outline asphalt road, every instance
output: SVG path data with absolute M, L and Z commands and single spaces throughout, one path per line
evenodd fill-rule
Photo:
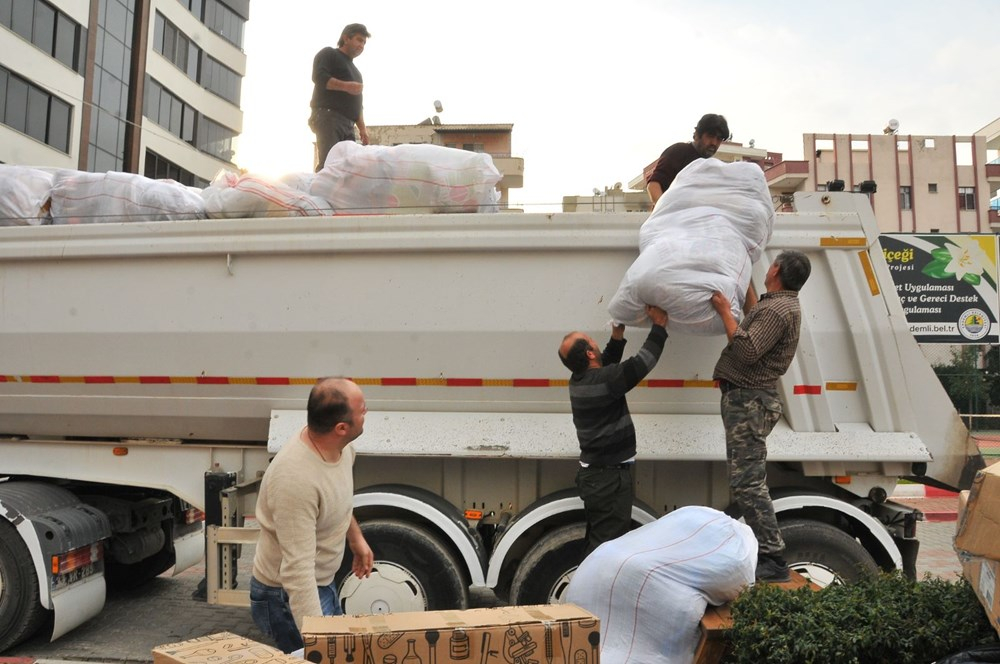
M 38 637 L 4 653 L 4 657 L 27 657 L 52 660 L 70 660 L 127 664 L 152 662 L 151 649 L 157 645 L 176 642 L 226 630 L 265 643 L 270 641 L 253 625 L 248 608 L 213 606 L 191 598 L 205 570 L 201 565 L 174 577 L 160 577 L 137 589 L 111 592 L 104 610 L 99 616 L 52 643 Z M 917 568 L 919 577 L 927 573 L 950 579 L 958 578 L 962 570 L 951 545 L 955 521 L 921 523 L 917 528 L 921 545 Z M 252 561 L 252 547 L 245 547 L 240 562 L 240 587 L 246 588 L 247 561 Z M 496 599 L 489 593 L 474 596 L 474 606 L 496 605 Z

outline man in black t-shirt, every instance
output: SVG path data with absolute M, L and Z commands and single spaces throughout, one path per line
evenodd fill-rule
M 331 147 L 338 142 L 346 140 L 355 140 L 355 124 L 362 144 L 367 145 L 369 140 L 363 117 L 363 82 L 361 74 L 352 61 L 363 52 L 370 34 L 362 23 L 352 23 L 345 27 L 338 42 L 338 48 L 324 47 L 314 58 L 312 74 L 314 88 L 310 105 L 312 110 L 308 125 L 316 135 L 317 164 L 315 170 L 321 170 Z
M 647 191 L 653 206 L 670 186 L 679 172 L 696 159 L 713 157 L 723 141 L 731 139 L 727 122 L 724 116 L 716 114 L 706 114 L 700 120 L 695 128 L 692 142 L 677 143 L 667 148 L 662 154 L 654 170 L 647 180 Z

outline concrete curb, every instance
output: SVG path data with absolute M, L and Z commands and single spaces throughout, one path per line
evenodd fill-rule
M 953 522 L 957 520 L 958 493 L 918 484 L 902 484 L 896 486 L 891 499 L 919 510 L 923 513 L 925 521 L 942 522 Z

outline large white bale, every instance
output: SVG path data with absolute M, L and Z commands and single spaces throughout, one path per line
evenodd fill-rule
M 238 174 L 222 170 L 201 193 L 205 203 L 206 212 L 209 218 L 293 217 L 302 216 L 318 216 L 334 214 L 326 199 L 311 195 L 286 184 L 262 176 L 250 174 Z
M 310 193 L 326 199 L 338 214 L 393 214 L 471 212 L 496 212 L 500 193 L 495 188 L 501 177 L 490 155 L 428 144 L 409 144 L 394 146 L 363 146 L 351 141 L 343 141 L 334 145 L 327 157 L 324 167 L 317 174 L 310 187 Z
M 154 180 L 135 174 L 118 172 L 96 173 L 76 171 L 64 171 L 56 174 L 52 191 L 51 216 L 55 224 L 181 220 L 205 218 L 205 204 L 199 192 L 172 180 Z
M 606 664 L 686 664 L 692 662 L 699 637 L 698 626 L 708 604 L 720 605 L 736 598 L 742 589 L 753 583 L 757 557 L 757 541 L 749 527 L 717 510 L 699 505 L 681 508 L 619 538 L 603 544 L 584 560 L 574 574 L 566 595 L 566 601 L 580 606 L 599 617 L 601 630 L 601 663 Z
M 24 166 L 0 164 L 0 226 L 40 225 L 48 221 L 48 205 L 53 182 L 53 173 L 42 170 Z

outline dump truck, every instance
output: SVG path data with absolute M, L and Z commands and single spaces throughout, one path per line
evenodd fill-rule
M 584 330 L 599 340 L 609 333 L 607 304 L 635 256 L 642 213 L 509 214 L 504 213 L 194 220 L 0 228 L 0 515 L 0 650 L 48 625 L 54 639 L 101 611 L 108 583 L 133 583 L 200 561 L 208 540 L 252 514 L 255 485 L 274 453 L 304 425 L 308 389 L 322 375 L 350 376 L 365 391 L 369 412 L 357 449 L 354 511 L 377 559 L 372 577 L 360 581 L 341 569 L 341 600 L 347 613 L 464 608 L 472 588 L 491 589 L 511 603 L 559 602 L 580 558 L 586 519 L 574 484 L 579 449 L 570 414 L 566 372 L 555 352 L 567 331 Z M 792 567 L 819 583 L 849 582 L 863 570 L 916 570 L 918 512 L 891 500 L 899 479 L 955 489 L 981 465 L 976 446 L 910 332 L 879 245 L 876 221 L 864 194 L 796 193 L 793 212 L 778 212 L 772 239 L 754 269 L 753 282 L 761 293 L 767 267 L 784 248 L 806 252 L 813 274 L 801 293 L 802 331 L 797 356 L 779 386 L 785 413 L 769 439 L 768 481 Z M 687 504 L 730 509 L 719 393 L 711 373 L 726 338 L 671 334 L 655 371 L 628 395 L 638 437 L 633 520 L 637 527 Z M 223 583 L 207 587 L 212 602 L 240 601 L 229 573 L 234 539 L 211 541 L 209 573 L 222 569 Z M 629 328 L 627 353 L 638 350 L 646 330 Z

